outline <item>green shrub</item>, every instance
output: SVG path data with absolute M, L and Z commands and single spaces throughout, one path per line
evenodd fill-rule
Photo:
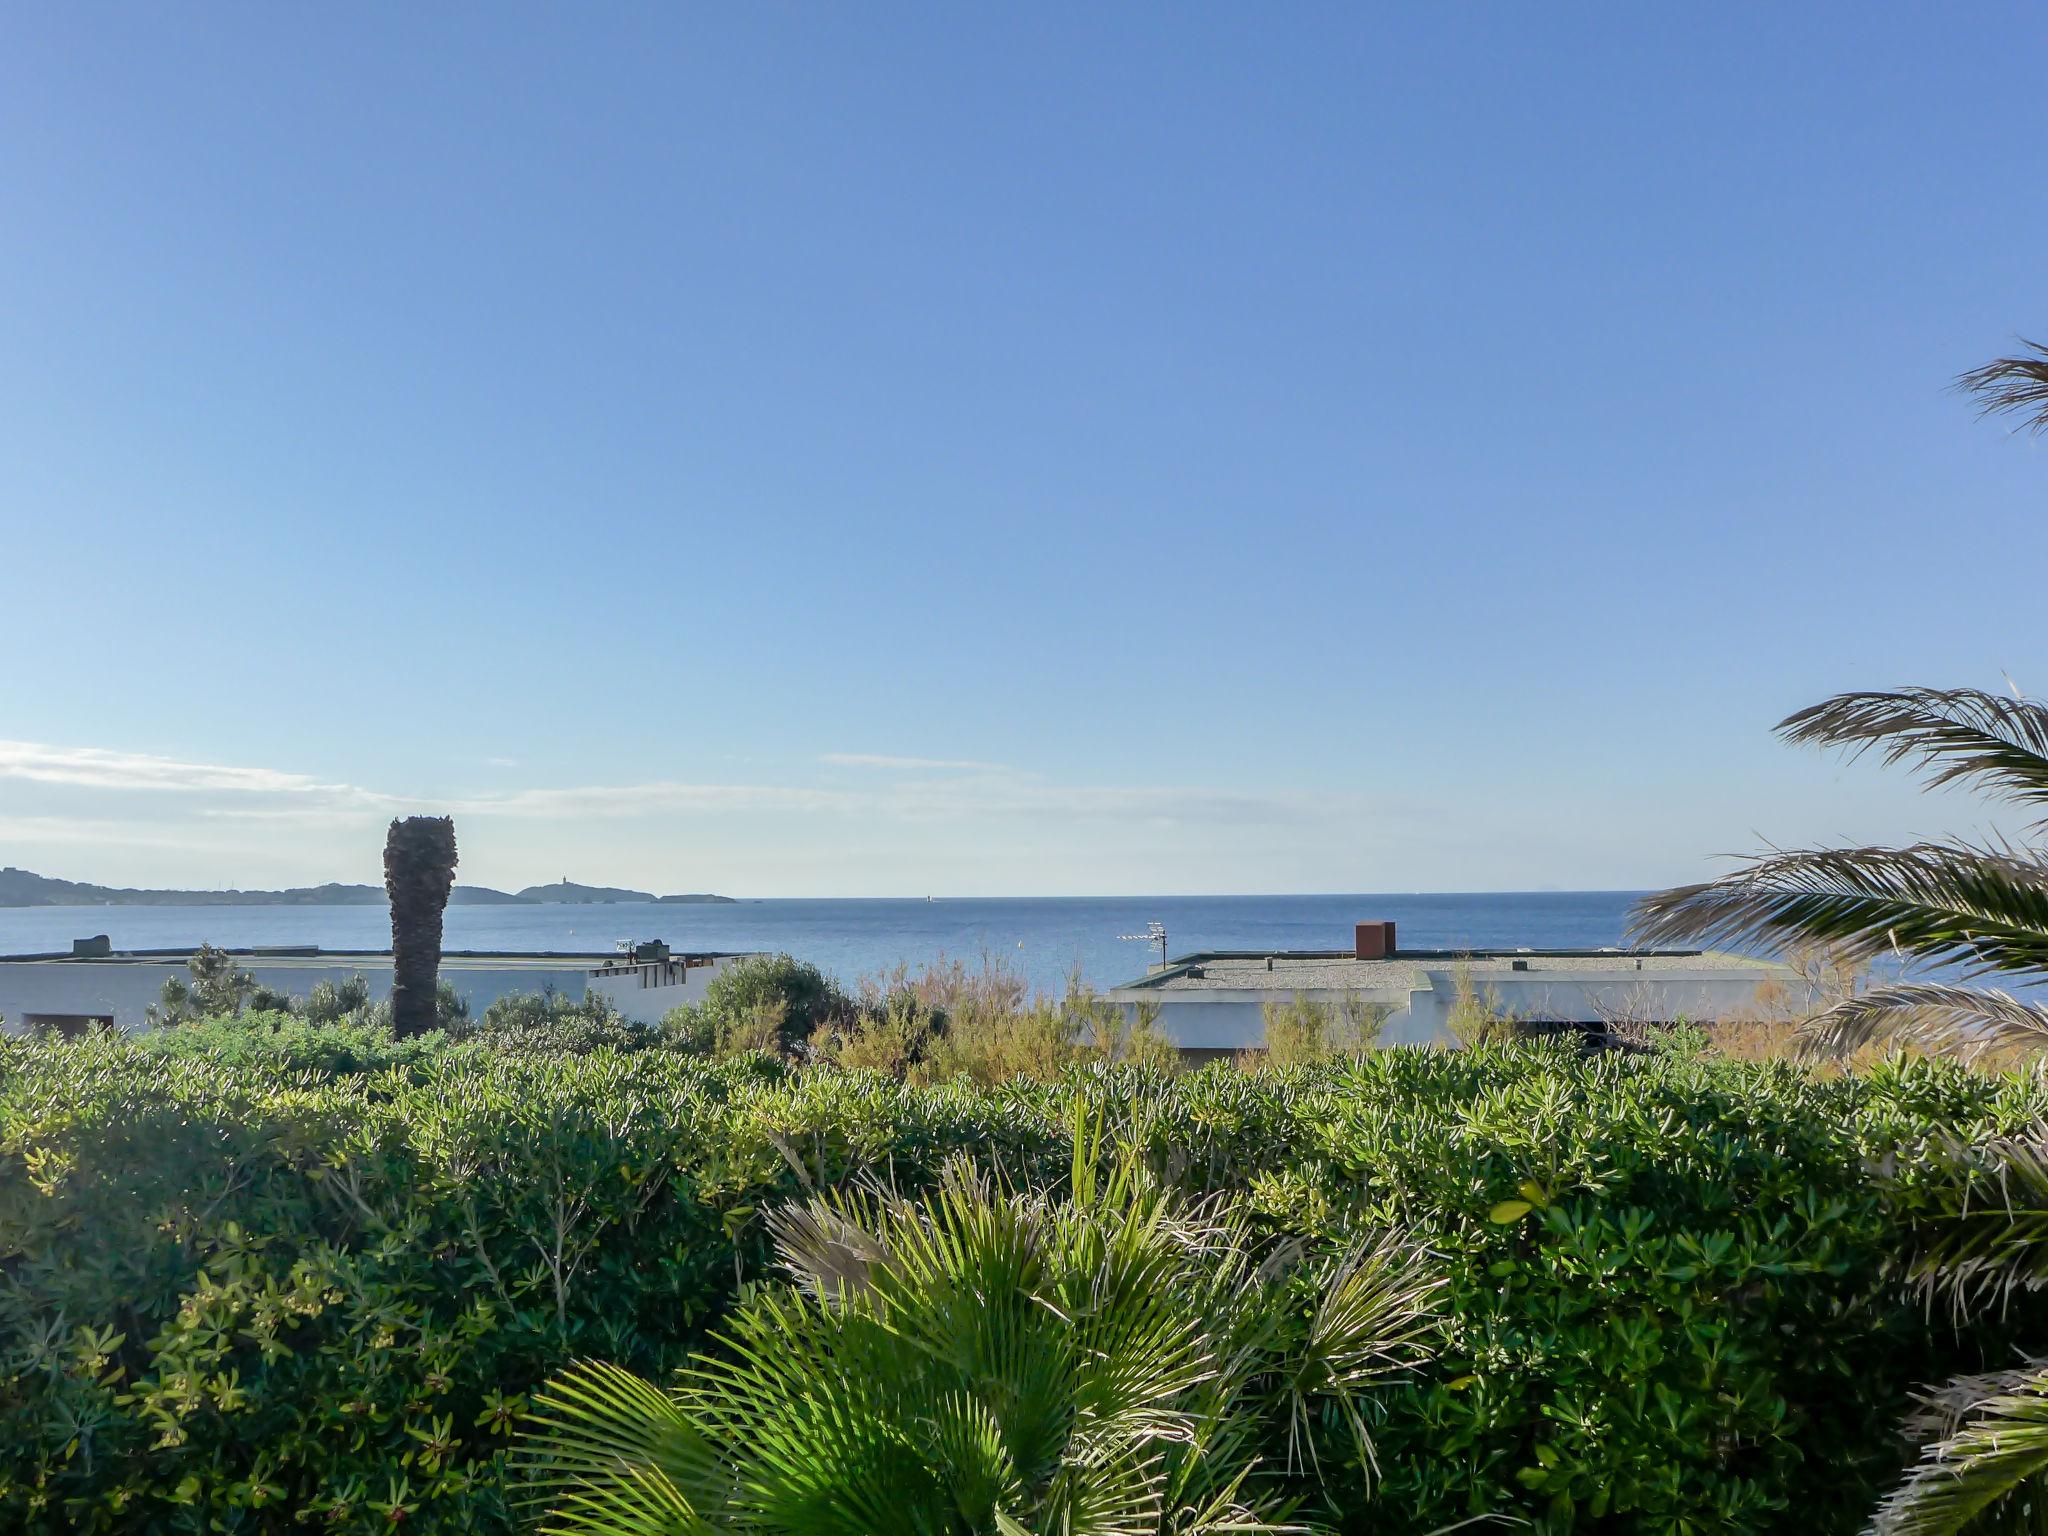
M 228 952 L 204 943 L 186 960 L 189 979 L 167 978 L 161 987 L 158 1002 L 147 1009 L 148 1020 L 155 1027 L 177 1026 L 202 1019 L 239 1013 L 259 989 L 252 974 L 240 969 Z M 261 1006 L 276 1010 L 279 995 L 266 988 Z
M 358 972 L 339 982 L 324 979 L 314 984 L 300 1008 L 301 1015 L 311 1022 L 322 1024 L 332 1023 L 370 1007 L 369 982 Z
M 492 1001 L 477 1024 L 457 1030 L 460 1039 L 488 1044 L 500 1050 L 547 1055 L 553 1053 L 580 1055 L 603 1049 L 632 1052 L 663 1044 L 662 1031 L 625 1018 L 608 999 L 594 994 L 573 1001 L 550 989 L 538 994 L 511 994 Z
M 235 1067 L 259 1067 L 283 1071 L 308 1070 L 324 1075 L 374 1073 L 395 1069 L 413 1071 L 438 1055 L 448 1042 L 442 1032 L 399 1040 L 393 1038 L 388 1020 L 367 1009 L 322 1023 L 293 1012 L 259 1011 L 193 1021 L 175 1029 L 158 1029 L 138 1037 L 139 1049 L 159 1057 L 200 1058 Z
M 1263 1059 L 1250 1062 L 1257 1066 L 1285 1067 L 1326 1062 L 1372 1050 L 1384 1026 L 1389 1010 L 1356 994 L 1346 994 L 1334 1002 L 1298 993 L 1286 1003 L 1267 1002 L 1262 1007 Z
M 1788 1065 L 1533 1046 L 1377 1053 L 1354 1062 L 1263 1073 L 1077 1068 L 1058 1081 L 906 1086 L 874 1073 L 696 1059 L 674 1049 L 508 1049 L 501 1036 L 405 1046 L 245 1018 L 238 1030 L 190 1028 L 159 1040 L 0 1041 L 0 1532 L 511 1532 L 505 1497 L 509 1435 L 537 1385 L 578 1358 L 608 1359 L 657 1380 L 705 1348 L 745 1282 L 769 1277 L 768 1215 L 796 1199 L 866 1181 L 914 1195 L 963 1152 L 1023 1190 L 1059 1190 L 1072 1158 L 1067 1125 L 1086 1110 L 1186 1197 L 1235 1190 L 1265 1237 L 1329 1251 L 1388 1225 L 1415 1233 L 1443 1259 L 1447 1326 L 1436 1365 L 1368 1413 L 1384 1479 L 1375 1502 L 1341 1480 L 1331 1494 L 1356 1529 L 1426 1529 L 1481 1509 L 1516 1514 L 1545 1531 L 1853 1531 L 1903 1454 L 1893 1430 L 1912 1386 L 2048 1340 L 1932 1333 L 1886 1264 L 1907 1247 L 1917 1194 L 1945 1177 L 1923 1146 L 2022 1130 L 2048 1113 L 2044 1081 L 1921 1062 L 1822 1080 Z
M 852 1019 L 852 1001 L 816 967 L 783 955 L 747 957 L 713 975 L 700 1002 L 673 1009 L 664 1019 L 662 1028 L 682 1049 L 710 1053 L 759 1051 L 790 1058 L 803 1054 L 815 1034 Z

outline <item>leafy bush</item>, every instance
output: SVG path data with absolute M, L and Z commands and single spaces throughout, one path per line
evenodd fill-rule
M 664 1044 L 663 1032 L 624 1017 L 609 1000 L 595 993 L 574 1001 L 550 989 L 538 994 L 509 994 L 490 1003 L 478 1024 L 459 1031 L 459 1038 L 486 1043 L 500 1050 L 581 1055 L 602 1049 L 637 1051 Z
M 313 985 L 299 1010 L 303 1017 L 313 1023 L 328 1024 L 367 1009 L 370 1005 L 369 983 L 359 972 L 339 982 L 323 979 Z
M 167 978 L 160 989 L 159 1000 L 146 1010 L 151 1026 L 163 1027 L 180 1025 L 200 1019 L 240 1013 L 259 989 L 252 974 L 240 969 L 226 951 L 204 943 L 186 960 L 189 979 Z M 263 997 L 257 1006 L 273 1010 L 279 1006 L 277 994 L 263 988 Z
M 1559 1046 L 1383 1052 L 1350 1063 L 1263 1073 L 1075 1068 L 1057 1081 L 906 1086 L 874 1073 L 695 1058 L 671 1049 L 509 1049 L 488 1034 L 388 1059 L 330 1051 L 313 1025 L 276 1023 L 211 1041 L 204 1027 L 162 1040 L 0 1041 L 0 1530 L 31 1532 L 510 1532 L 507 1447 L 536 1386 L 577 1359 L 602 1359 L 660 1381 L 736 1319 L 740 1285 L 771 1277 L 770 1215 L 865 1180 L 914 1197 L 963 1153 L 1025 1195 L 1067 1187 L 1075 1116 L 1095 1117 L 1182 1200 L 1236 1197 L 1260 1241 L 1334 1253 L 1387 1226 L 1409 1231 L 1442 1257 L 1446 1327 L 1434 1365 L 1364 1408 L 1384 1478 L 1369 1502 L 1360 1468 L 1335 1457 L 1327 1473 L 1348 1529 L 1415 1530 L 1484 1510 L 1520 1515 L 1545 1532 L 1854 1530 L 1902 1456 L 1894 1430 L 1912 1383 L 2005 1361 L 2036 1337 L 1930 1332 L 1890 1263 L 1945 1173 L 1923 1146 L 2019 1133 L 2048 1113 L 2048 1083 L 1918 1061 L 1822 1080 L 1787 1065 L 1654 1053 L 1589 1057 Z
M 1346 994 L 1333 1002 L 1298 993 L 1287 1002 L 1263 1004 L 1263 1060 L 1253 1059 L 1254 1065 L 1283 1067 L 1325 1062 L 1371 1050 L 1384 1027 L 1389 1010 L 1356 994 Z
M 294 1015 L 314 1025 L 331 1025 L 347 1020 L 390 1032 L 391 1014 L 389 1003 L 371 1003 L 368 981 L 358 972 L 339 982 L 322 978 L 302 1000 L 262 983 L 236 965 L 233 955 L 204 943 L 187 961 L 188 979 L 172 977 L 163 982 L 158 1001 L 147 1008 L 147 1019 L 153 1029 L 209 1024 L 251 1013 L 263 1015 Z M 434 999 L 436 1026 L 443 1031 L 458 1028 L 468 1017 L 468 1003 L 445 978 L 436 983 Z
M 394 1039 L 387 1019 L 367 1010 L 322 1023 L 293 1012 L 247 1012 L 240 1015 L 199 1020 L 175 1029 L 155 1030 L 137 1038 L 140 1050 L 161 1057 L 200 1058 L 232 1067 L 259 1067 L 276 1071 L 309 1070 L 325 1076 L 417 1069 L 438 1056 L 448 1039 L 441 1032 L 400 1040 Z
M 815 1034 L 852 1016 L 852 1002 L 817 967 L 783 955 L 747 957 L 713 975 L 702 1001 L 672 1010 L 663 1021 L 663 1030 L 684 1049 L 708 1053 L 761 1051 L 784 1057 L 801 1055 Z
M 987 955 L 976 968 L 945 958 L 914 972 L 906 966 L 863 983 L 854 1007 L 811 1038 L 812 1059 L 848 1068 L 879 1071 L 905 1081 L 928 1082 L 965 1078 L 989 1086 L 1017 1078 L 1048 1078 L 1087 1064 L 1131 1064 L 1172 1071 L 1180 1065 L 1179 1052 L 1156 1025 L 1156 1009 L 1128 1021 L 1122 1008 L 1099 997 L 1075 974 L 1062 995 L 1032 997 L 1022 977 Z

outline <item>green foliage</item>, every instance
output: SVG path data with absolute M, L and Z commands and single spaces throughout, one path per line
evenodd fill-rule
M 2039 1060 L 2048 1043 L 2048 1011 L 2037 986 L 2048 974 L 2048 857 L 2025 840 L 1980 845 L 1958 839 L 1901 846 L 1774 851 L 1715 881 L 1654 894 L 1640 903 L 1631 926 L 1641 939 L 1817 946 L 1851 963 L 1883 956 L 1948 965 L 1967 979 L 1993 974 L 2021 977 L 2032 990 L 2023 996 L 1912 975 L 1837 997 L 1800 1024 L 1799 1039 L 1810 1049 L 1848 1059 L 1880 1042 L 1972 1060 Z M 1976 1306 L 2005 1304 L 2048 1283 L 2048 1142 L 2036 1126 L 2025 1137 L 1977 1135 L 1958 1125 L 1922 1168 L 1906 1162 L 1898 1191 L 1914 1225 L 1913 1275 L 1928 1292 L 1947 1295 L 1959 1325 L 1968 1326 Z M 1926 1443 L 1920 1462 L 1879 1511 L 1877 1530 L 1922 1533 L 2048 1528 L 2048 1415 L 2036 1361 L 2019 1374 L 1958 1376 L 1930 1394 L 1945 1410 L 1910 1426 Z M 2036 819 L 2048 801 L 2048 704 L 1971 689 L 1907 688 L 1836 695 L 1779 723 L 1786 739 L 1916 765 L 1933 786 L 1971 785 Z M 2038 407 L 2039 358 L 2006 358 L 1963 378 L 1991 412 Z
M 1313 1413 L 1330 1515 L 1346 1529 L 1423 1530 L 1483 1510 L 1518 1516 L 1545 1532 L 1854 1530 L 1903 1460 L 1895 1429 L 1913 1382 L 1998 1366 L 2045 1341 L 1983 1323 L 1934 1333 L 1890 1262 L 1935 1242 L 1965 1176 L 1938 1149 L 2022 1136 L 2048 1112 L 2048 1083 L 1922 1061 L 1821 1079 L 1786 1064 L 1519 1045 L 1460 1052 L 1384 1051 L 1335 1065 L 1262 1073 L 1075 1067 L 1053 1082 L 902 1084 L 875 1073 L 696 1058 L 672 1048 L 519 1049 L 494 1036 L 390 1043 L 335 1025 L 249 1017 L 145 1040 L 0 1041 L 0 1532 L 166 1532 L 507 1532 L 510 1435 L 538 1385 L 579 1359 L 602 1359 L 663 1384 L 699 1350 L 723 1361 L 769 1308 L 815 1304 L 741 1287 L 773 1278 L 770 1217 L 807 1203 L 918 1197 L 963 1152 L 1052 1223 L 1073 1181 L 1075 1119 L 1109 1128 L 1102 1164 L 1138 1157 L 1179 1212 L 1215 1193 L 1233 1200 L 1246 1252 L 1340 1255 L 1393 1228 L 1440 1256 L 1445 1327 L 1435 1361 L 1413 1379 L 1358 1400 L 1381 1471 L 1374 1497 L 1342 1421 Z M 806 1317 L 803 1346 L 837 1352 L 826 1322 Z
M 329 1024 L 369 1008 L 369 984 L 359 972 L 340 982 L 324 979 L 314 984 L 299 1010 L 304 1018 L 315 1024 Z
M 303 1013 L 252 1010 L 240 1015 L 199 1020 L 174 1030 L 155 1030 L 138 1038 L 137 1049 L 161 1058 L 199 1058 L 231 1067 L 258 1067 L 281 1072 L 311 1071 L 323 1076 L 378 1073 L 391 1070 L 414 1072 L 437 1057 L 448 1040 L 443 1033 L 394 1040 L 387 1019 L 367 1009 L 326 1022 L 316 1022 Z
M 1313 1494 L 1321 1466 L 1354 1472 L 1371 1454 L 1363 1410 L 1370 1388 L 1426 1357 L 1430 1304 L 1441 1284 L 1432 1259 L 1394 1237 L 1378 1237 L 1349 1254 L 1311 1256 L 1300 1243 L 1256 1236 L 1239 1203 L 1178 1197 L 1128 1154 L 1100 1178 L 1086 1136 L 1062 1195 L 1011 1189 L 957 1162 L 923 1202 L 875 1189 L 822 1197 L 778 1212 L 769 1223 L 793 1287 L 765 1287 L 745 1297 L 720 1334 L 721 1352 L 690 1369 L 670 1394 L 610 1367 L 582 1365 L 545 1387 L 525 1465 L 558 1530 L 584 1536 L 722 1530 L 816 1533 L 1043 1531 L 1119 1533 L 1276 1528 Z
M 1497 991 L 1491 988 L 1482 990 L 1476 985 L 1469 967 L 1461 965 L 1453 971 L 1453 1000 L 1445 1018 L 1445 1029 L 1461 1046 L 1470 1049 L 1529 1037 L 1532 1032 L 1526 1022 L 1515 1017 L 1501 1006 Z
M 1178 1050 L 1157 1027 L 1155 1009 L 1128 1020 L 1123 1008 L 1100 997 L 1075 974 L 1061 995 L 1031 997 L 1021 977 L 986 955 L 978 967 L 945 958 L 914 972 L 907 965 L 864 983 L 852 1007 L 813 1036 L 808 1050 L 812 1060 L 852 1069 L 882 1072 L 903 1081 L 930 1082 L 964 1078 L 990 1086 L 1020 1077 L 1049 1078 L 1085 1064 L 1127 1064 L 1173 1071 L 1181 1064 Z
M 758 1051 L 793 1059 L 805 1051 L 814 1035 L 851 1017 L 852 1002 L 817 967 L 785 955 L 747 957 L 713 975 L 702 1001 L 672 1010 L 661 1027 L 685 1050 L 722 1053 Z
M 498 1049 L 539 1054 L 562 1053 L 581 1055 L 602 1049 L 632 1052 L 664 1044 L 663 1032 L 625 1018 L 607 999 L 595 993 L 573 1001 L 550 989 L 538 994 L 510 994 L 490 1003 L 478 1024 L 455 1032 L 462 1038 L 488 1043 Z
M 1333 1002 L 1297 993 L 1290 1001 L 1263 1005 L 1263 1065 L 1277 1067 L 1297 1066 L 1331 1061 L 1372 1049 L 1385 1024 L 1388 1009 L 1351 993 Z
M 347 1023 L 389 1035 L 393 1025 L 390 1005 L 370 1003 L 369 982 L 358 972 L 338 982 L 323 977 L 302 1000 L 259 983 L 226 952 L 205 944 L 186 962 L 190 980 L 167 979 L 158 1002 L 146 1011 L 151 1028 L 205 1026 L 217 1040 L 227 1040 L 234 1032 L 222 1023 L 248 1013 L 259 1016 L 253 1027 L 276 1030 L 279 1016 L 294 1016 L 317 1027 Z M 434 1027 L 442 1032 L 459 1029 L 468 1018 L 468 1005 L 451 983 L 442 978 L 434 985 Z
M 510 1531 L 502 1490 L 505 1436 L 534 1385 L 578 1356 L 604 1356 L 657 1374 L 678 1365 L 765 1253 L 760 1213 L 802 1191 L 888 1167 L 907 1182 L 931 1176 L 948 1155 L 991 1138 L 986 1115 L 962 1101 L 847 1093 L 854 1079 L 795 1094 L 749 1063 L 705 1065 L 671 1052 L 509 1053 L 487 1039 L 442 1047 L 407 1069 L 342 1074 L 110 1039 L 67 1047 L 5 1041 L 0 1057 L 0 1531 L 301 1530 L 300 1511 L 331 1531 Z M 1008 1136 L 1009 1164 L 1031 1168 L 1037 1133 Z
M 159 1001 L 146 1010 L 151 1027 L 179 1026 L 197 1019 L 239 1014 L 257 989 L 253 976 L 238 967 L 228 952 L 204 943 L 186 961 L 189 980 L 168 977 L 160 990 Z M 258 1006 L 277 1007 L 276 997 L 266 990 L 265 1000 Z
M 922 1075 L 949 1022 L 946 1014 L 909 987 L 899 986 L 879 995 L 864 998 L 852 1017 L 842 1027 L 812 1036 L 812 1050 L 823 1059 L 846 1069 L 878 1072 L 903 1081 Z

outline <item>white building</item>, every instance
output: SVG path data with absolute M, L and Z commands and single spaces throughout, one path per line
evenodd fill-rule
M 653 1024 L 672 1008 L 700 1000 L 713 975 L 746 956 L 733 953 L 661 953 L 644 959 L 594 953 L 534 954 L 463 952 L 443 955 L 439 972 L 478 1018 L 493 1001 L 510 994 L 537 994 L 550 989 L 571 1000 L 603 995 L 631 1020 Z M 146 1028 L 148 1007 L 159 1000 L 166 979 L 188 980 L 192 950 L 111 952 L 91 941 L 80 941 L 73 953 L 0 957 L 0 1018 L 8 1029 L 47 1027 L 77 1029 L 108 1025 L 130 1030 Z M 373 1002 L 389 997 L 393 962 L 389 952 L 331 952 L 312 947 L 228 950 L 235 964 L 259 985 L 302 1000 L 321 980 L 339 984 L 359 974 L 367 982 Z
M 718 953 L 670 954 L 646 960 L 616 959 L 586 974 L 584 994 L 603 996 L 627 1018 L 646 1024 L 657 1024 L 670 1009 L 701 1001 L 713 977 L 739 961 L 757 956 L 741 953 Z
M 1409 950 L 1395 948 L 1393 923 L 1360 923 L 1352 951 L 1205 952 L 1182 956 L 1105 995 L 1134 1019 L 1141 1008 L 1156 1010 L 1158 1028 L 1184 1051 L 1229 1053 L 1264 1046 L 1264 1007 L 1302 998 L 1334 1006 L 1353 998 L 1385 1012 L 1382 1045 L 1455 1043 L 1447 1022 L 1462 993 L 1515 1020 L 1600 1029 L 1615 1023 L 1714 1022 L 1753 1009 L 1763 983 L 1795 984 L 1796 973 L 1780 965 L 1719 952 L 1555 949 Z

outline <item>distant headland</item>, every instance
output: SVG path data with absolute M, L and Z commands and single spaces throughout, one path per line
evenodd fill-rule
M 268 890 L 195 890 L 118 888 L 47 877 L 9 866 L 0 870 L 0 907 L 71 906 L 284 906 L 383 905 L 387 897 L 382 886 L 330 882 L 315 886 Z M 450 897 L 450 905 L 581 904 L 655 903 L 672 904 L 730 903 L 734 898 L 705 893 L 663 895 L 617 887 L 585 885 L 566 880 L 510 892 L 479 886 L 456 885 Z

